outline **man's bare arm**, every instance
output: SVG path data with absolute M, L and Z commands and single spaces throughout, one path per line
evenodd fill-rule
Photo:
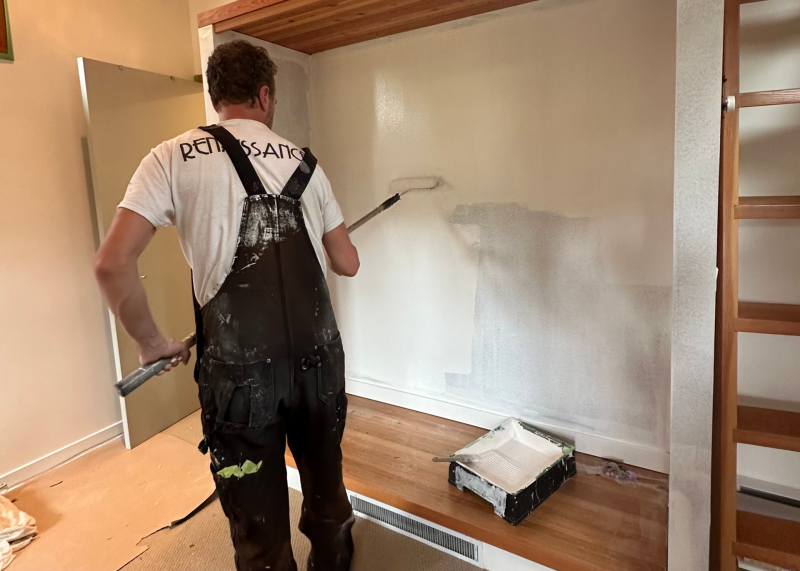
M 142 364 L 152 363 L 162 358 L 180 354 L 180 361 L 189 362 L 189 353 L 179 341 L 164 338 L 158 330 L 149 308 L 145 292 L 139 278 L 137 264 L 138 258 L 152 238 L 156 230 L 150 222 L 135 212 L 120 207 L 115 215 L 110 228 L 95 257 L 95 275 L 102 292 L 112 311 L 120 320 L 125 329 L 135 342 Z
M 360 263 L 357 250 L 350 240 L 345 224 L 343 223 L 327 233 L 323 235 L 322 240 L 325 250 L 331 262 L 331 268 L 336 274 L 349 277 L 355 276 L 360 266 Z

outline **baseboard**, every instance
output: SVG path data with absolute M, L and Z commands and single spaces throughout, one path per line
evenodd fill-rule
M 122 434 L 122 422 L 119 421 L 111 425 L 33 461 L 0 476 L 0 481 L 10 488 L 14 487 L 89 450 Z
M 509 416 L 502 413 L 456 403 L 418 394 L 362 379 L 346 377 L 348 394 L 382 402 L 408 409 L 487 429 L 493 428 Z M 666 474 L 669 473 L 669 453 L 664 450 L 571 430 L 521 418 L 526 421 L 557 437 L 574 444 L 578 451 L 595 456 L 617 460 L 635 466 Z

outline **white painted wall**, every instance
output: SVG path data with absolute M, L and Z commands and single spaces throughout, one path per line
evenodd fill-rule
M 797 195 L 800 191 L 800 105 L 740 109 L 740 195 Z M 741 91 L 746 92 L 800 87 L 800 4 L 795 0 L 772 0 L 741 5 Z M 768 221 L 742 220 L 740 224 L 740 300 L 800 304 L 800 225 L 795 221 Z M 739 392 L 742 404 L 756 404 L 789 410 L 800 410 L 800 338 L 769 335 L 739 334 Z M 800 490 L 800 454 L 740 444 L 738 448 L 738 474 Z
M 446 183 L 442 190 L 407 195 L 397 206 L 353 234 L 363 266 L 355 280 L 330 279 L 347 354 L 349 384 L 370 384 L 527 419 L 556 429 L 646 449 L 659 459 L 654 467 L 666 471 L 669 432 L 675 36 L 675 1 L 541 0 L 527 5 L 315 55 L 311 58 L 312 147 L 332 182 L 348 222 L 352 222 L 389 196 L 390 180 L 413 176 L 441 176 Z
M 0 62 L 0 119 L 4 136 L 0 138 L 0 367 L 0 480 L 11 483 L 32 475 L 120 432 L 120 416 L 113 388 L 114 374 L 108 355 L 107 316 L 91 270 L 95 243 L 82 138 L 86 136 L 76 58 L 82 56 L 182 77 L 192 77 L 193 67 L 186 0 L 144 0 L 133 2 L 26 0 L 8 2 L 16 62 Z

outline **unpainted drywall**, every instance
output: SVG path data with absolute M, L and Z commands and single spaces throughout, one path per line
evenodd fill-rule
M 797 195 L 800 191 L 800 105 L 740 109 L 740 196 L 777 195 Z M 741 92 L 747 92 L 800 87 L 800 4 L 795 0 L 772 0 L 741 5 Z M 795 221 L 741 220 L 740 227 L 739 296 L 741 300 L 800 304 L 800 225 Z M 738 384 L 741 403 L 800 411 L 800 338 L 739 333 L 739 353 Z M 800 490 L 800 454 L 745 445 L 738 448 L 738 474 Z
M 0 105 L 4 137 L 0 138 L 0 311 L 0 434 L 0 475 L 61 449 L 119 422 L 120 416 L 113 388 L 114 374 L 109 358 L 105 309 L 91 269 L 95 242 L 82 140 L 86 135 L 77 64 L 81 56 L 182 77 L 191 77 L 193 69 L 186 0 L 144 0 L 133 2 L 28 0 L 8 2 L 16 62 L 0 62 Z
M 347 355 L 348 377 L 661 451 L 668 450 L 669 428 L 675 36 L 675 3 L 671 0 L 541 0 L 527 5 L 315 55 L 311 58 L 312 147 L 327 173 L 349 224 L 389 196 L 389 182 L 401 177 L 438 176 L 445 182 L 437 191 L 410 193 L 395 207 L 352 234 L 363 264 L 355 279 L 330 279 Z

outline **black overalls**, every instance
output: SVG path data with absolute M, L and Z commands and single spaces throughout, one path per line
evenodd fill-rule
M 286 438 L 299 470 L 304 497 L 300 529 L 311 540 L 310 570 L 336 571 L 349 569 L 353 548 L 350 532 L 354 519 L 342 480 L 340 444 L 346 417 L 347 401 L 344 391 L 344 354 L 325 279 L 305 225 L 300 199 L 315 170 L 316 160 L 308 150 L 280 195 L 268 194 L 238 141 L 221 126 L 202 127 L 217 139 L 228 154 L 248 195 L 244 204 L 235 258 L 230 273 L 214 297 L 200 309 L 195 300 L 198 342 L 198 362 L 195 374 L 199 386 L 205 442 L 211 454 L 211 467 L 224 512 L 229 519 L 238 571 L 296 571 L 290 540 L 289 503 L 284 457 Z

